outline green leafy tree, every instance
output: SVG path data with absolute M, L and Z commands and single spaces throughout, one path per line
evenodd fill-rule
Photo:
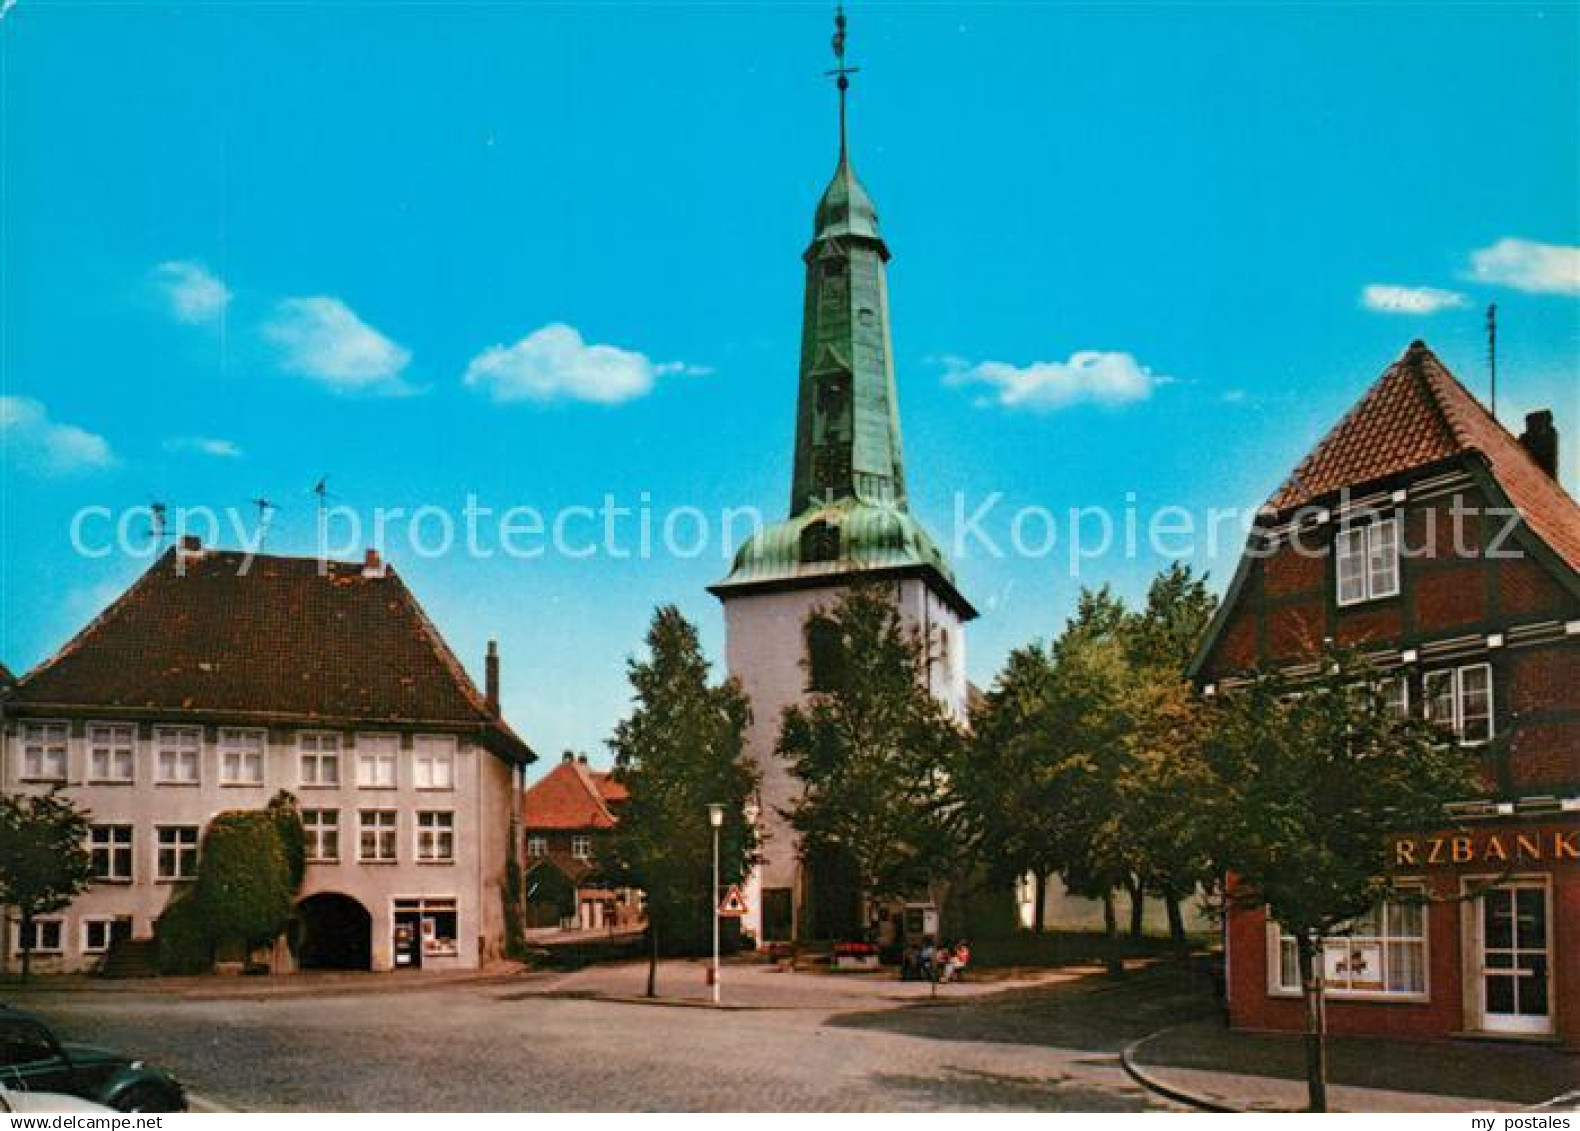
M 209 938 L 215 941 L 240 941 L 249 949 L 269 943 L 281 933 L 291 913 L 296 889 L 292 882 L 291 863 L 273 814 L 260 811 L 229 811 L 218 814 L 209 825 L 202 842 L 198 875 L 191 895 L 201 913 Z
M 815 689 L 804 703 L 785 710 L 777 750 L 802 786 L 802 793 L 785 814 L 798 833 L 803 861 L 811 865 L 840 860 L 854 881 L 857 904 L 866 906 L 927 891 L 936 898 L 961 871 L 960 814 L 948 786 L 950 771 L 960 763 L 965 735 L 927 688 L 927 643 L 904 627 L 889 589 L 877 585 L 851 588 L 833 607 L 817 614 L 816 623 L 837 660 L 837 678 L 812 680 Z
M 712 888 L 713 833 L 707 806 L 721 804 L 725 818 L 720 833 L 720 883 L 740 883 L 757 860 L 756 824 L 745 815 L 758 787 L 758 773 L 745 751 L 744 738 L 750 715 L 748 700 L 733 680 L 713 685 L 696 629 L 671 605 L 657 610 L 646 638 L 647 657 L 630 660 L 627 671 L 635 693 L 633 713 L 618 725 L 609 744 L 615 756 L 615 772 L 630 794 L 599 863 L 609 876 L 644 892 L 650 957 L 647 995 L 656 995 L 657 960 L 662 940 L 672 938 L 684 946 L 698 947 L 710 936 L 712 914 L 721 894 Z
M 280 790 L 269 802 L 265 811 L 273 822 L 287 863 L 289 884 L 293 894 L 299 890 L 305 875 L 306 862 L 306 834 L 301 815 L 301 809 L 297 799 L 290 791 Z
M 0 905 L 14 910 L 22 933 L 22 974 L 24 981 L 30 978 L 35 919 L 65 908 L 91 883 L 93 872 L 91 856 L 85 847 L 91 817 L 56 788 L 47 793 L 35 795 L 0 795 Z
M 1217 869 L 1230 877 L 1226 894 L 1234 907 L 1260 907 L 1295 940 L 1306 1007 L 1307 1080 L 1310 1109 L 1326 1111 L 1325 1024 L 1321 941 L 1392 894 L 1390 844 L 1396 834 L 1442 826 L 1447 802 L 1474 797 L 1481 792 L 1473 758 L 1428 723 L 1399 714 L 1376 688 L 1378 673 L 1358 657 L 1331 651 L 1322 656 L 1318 676 L 1300 681 L 1275 672 L 1220 697 L 1204 747 L 1209 780 L 1196 800 Z

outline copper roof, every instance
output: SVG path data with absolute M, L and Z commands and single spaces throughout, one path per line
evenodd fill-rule
M 530 761 L 533 753 L 491 708 L 395 571 L 387 566 L 365 572 L 362 564 L 207 550 L 171 549 L 111 605 L 58 652 L 23 677 L 7 699 L 7 709 L 49 710 L 96 709 L 142 714 L 234 717 L 344 725 L 421 725 L 477 731 L 479 740 L 510 760 Z
M 1279 512 L 1311 503 L 1347 487 L 1353 489 L 1394 475 L 1470 453 L 1479 453 L 1512 503 L 1520 510 L 1528 526 L 1570 566 L 1580 572 L 1580 505 L 1536 463 L 1527 450 L 1477 400 L 1422 341 L 1414 341 L 1306 457 L 1268 503 Z

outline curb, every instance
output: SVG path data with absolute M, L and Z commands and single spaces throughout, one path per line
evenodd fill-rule
M 187 1092 L 188 1113 L 205 1114 L 233 1114 L 244 1113 L 244 1109 L 227 1105 L 195 1092 Z
M 1165 1084 L 1148 1074 L 1136 1061 L 1136 1054 L 1143 1046 L 1156 1038 L 1183 1026 L 1172 1026 L 1154 1032 L 1130 1043 L 1120 1051 L 1120 1062 L 1125 1072 L 1144 1088 L 1163 1097 L 1208 1113 L 1231 1114 L 1245 1113 L 1245 1109 L 1234 1107 L 1207 1097 Z

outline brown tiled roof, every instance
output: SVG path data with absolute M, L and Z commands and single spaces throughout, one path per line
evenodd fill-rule
M 365 577 L 363 565 L 295 558 L 206 550 L 193 553 L 172 549 L 55 655 L 21 678 L 8 701 L 8 709 L 108 709 L 154 715 L 187 714 L 335 724 L 416 724 L 474 730 L 503 758 L 531 760 L 531 751 L 492 710 L 393 568 Z
M 1354 488 L 1469 453 L 1479 453 L 1488 463 L 1493 475 L 1535 534 L 1573 568 L 1580 572 L 1580 506 L 1533 459 L 1521 443 L 1501 426 L 1422 341 L 1416 341 L 1386 370 L 1357 403 L 1316 446 L 1268 502 L 1281 511 L 1311 503 L 1346 487 Z
M 522 825 L 529 830 L 594 830 L 611 828 L 615 823 L 596 778 L 608 776 L 595 774 L 582 762 L 568 756 L 524 792 L 522 803 Z
M 629 799 L 629 792 L 626 786 L 617 780 L 612 773 L 594 771 L 591 775 L 602 799 L 608 805 L 616 805 Z

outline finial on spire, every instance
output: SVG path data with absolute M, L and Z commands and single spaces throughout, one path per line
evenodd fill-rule
M 846 37 L 847 23 L 842 3 L 836 5 L 835 22 L 835 31 L 831 41 L 836 61 L 836 68 L 825 73 L 830 76 L 836 76 L 836 84 L 839 94 L 840 158 L 844 162 L 847 154 L 846 93 L 849 87 L 849 75 L 859 72 L 859 68 L 847 67 L 845 59 Z

